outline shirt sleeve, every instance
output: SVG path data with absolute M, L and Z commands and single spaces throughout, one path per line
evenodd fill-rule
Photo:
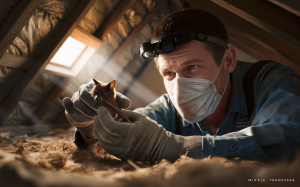
M 157 123 L 161 125 L 168 131 L 175 133 L 176 129 L 176 121 L 176 117 L 175 115 L 176 111 L 169 98 L 167 94 L 165 94 L 156 99 L 155 101 L 148 105 L 144 108 L 138 108 L 133 111 L 137 112 L 145 115 L 156 121 Z
M 300 145 L 300 78 L 293 70 L 278 63 L 272 62 L 274 63 L 267 64 L 258 74 L 254 83 L 255 107 L 253 114 L 251 126 L 237 132 L 230 133 L 220 136 L 212 136 L 208 135 L 203 137 L 203 156 L 205 157 L 209 156 L 242 157 L 252 158 L 257 160 L 270 161 L 275 161 L 284 158 L 292 159 Z

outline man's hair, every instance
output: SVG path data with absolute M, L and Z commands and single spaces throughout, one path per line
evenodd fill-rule
M 181 31 L 187 31 L 187 30 L 196 32 L 201 31 L 207 34 L 216 38 L 220 39 L 228 44 L 228 37 L 226 29 L 222 22 L 216 16 L 209 12 L 201 9 L 184 9 L 170 14 L 163 19 L 160 24 L 156 27 L 152 36 L 151 42 L 154 43 L 159 41 L 164 36 L 173 33 Z M 218 66 L 221 64 L 222 60 L 225 50 L 226 49 L 214 43 L 206 41 L 205 44 L 207 50 L 212 54 L 214 59 Z M 155 60 L 157 66 L 158 68 L 157 60 Z

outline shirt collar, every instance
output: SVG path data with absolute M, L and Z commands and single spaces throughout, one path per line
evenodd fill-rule
M 248 114 L 246 101 L 245 97 L 244 92 L 242 81 L 243 77 L 242 76 L 241 70 L 238 62 L 233 72 L 231 74 L 231 82 L 232 87 L 230 101 L 228 113 L 233 112 L 238 112 L 243 114 L 247 116 Z

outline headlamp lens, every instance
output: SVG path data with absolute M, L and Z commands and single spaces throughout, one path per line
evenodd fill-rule
M 144 59 L 151 59 L 153 56 L 153 52 L 147 51 L 142 54 L 142 55 Z

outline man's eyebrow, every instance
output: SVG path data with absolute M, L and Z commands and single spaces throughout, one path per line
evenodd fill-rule
M 195 59 L 191 59 L 187 61 L 182 64 L 185 65 L 197 63 L 203 63 L 203 60 Z M 161 73 L 165 72 L 163 71 L 168 71 L 170 69 L 168 65 L 166 66 L 160 66 L 159 71 Z
M 183 63 L 183 65 L 197 63 L 201 63 L 204 61 L 197 59 L 191 59 Z

